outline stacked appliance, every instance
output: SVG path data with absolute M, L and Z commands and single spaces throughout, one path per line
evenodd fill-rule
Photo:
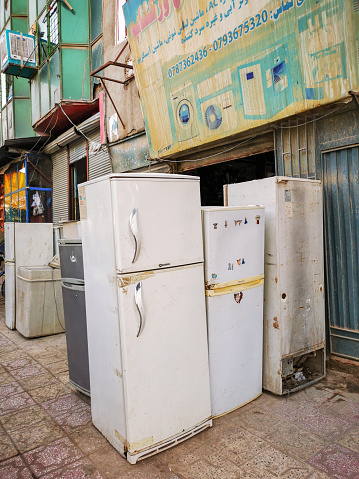
M 90 386 L 87 331 L 84 275 L 82 249 L 82 242 L 80 238 L 75 239 L 59 239 L 59 247 L 63 304 L 65 318 L 67 351 L 69 370 L 69 381 L 71 385 L 86 395 L 90 395 Z
M 252 203 L 264 205 L 266 222 L 265 243 L 264 329 L 263 388 L 279 395 L 294 391 L 319 381 L 325 374 L 325 315 L 324 292 L 323 231 L 322 190 L 320 181 L 285 177 L 273 177 L 236 184 L 224 185 L 224 195 L 230 206 Z
M 79 198 L 82 232 L 91 390 L 91 403 L 93 423 L 119 452 L 132 463 L 175 445 L 212 425 L 211 414 L 205 301 L 204 291 L 203 258 L 199 178 L 182 175 L 152 174 L 113 174 L 79 185 Z
M 16 329 L 17 289 L 17 271 L 20 266 L 47 266 L 53 257 L 53 227 L 52 223 L 37 224 L 6 222 L 4 226 L 5 240 L 5 274 L 6 278 L 5 283 L 5 321 L 8 329 Z
M 212 416 L 220 416 L 242 406 L 260 395 L 262 391 L 263 324 L 264 241 L 264 207 L 210 207 L 202 208 L 202 212 L 205 252 L 205 276 L 208 331 Z

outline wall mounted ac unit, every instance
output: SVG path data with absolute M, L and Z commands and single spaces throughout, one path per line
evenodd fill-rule
M 1 72 L 6 74 L 29 78 L 36 72 L 37 66 L 35 48 L 35 36 L 25 34 L 18 32 L 5 30 L 0 40 Z

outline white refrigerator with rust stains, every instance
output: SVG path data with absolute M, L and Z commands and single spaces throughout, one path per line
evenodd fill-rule
M 80 210 L 82 231 L 91 394 L 91 404 L 93 423 L 119 452 L 132 464 L 177 444 L 210 426 L 211 414 L 203 262 L 203 254 L 199 178 L 182 175 L 152 174 L 114 174 L 79 185 Z
M 264 208 L 260 206 L 249 207 L 202 207 L 205 257 L 205 278 L 209 352 L 211 399 L 213 417 L 218 417 L 242 406 L 259 396 L 262 391 L 263 302 L 264 262 L 264 231 L 265 225 Z
M 325 376 L 325 325 L 323 223 L 322 186 L 320 181 L 315 180 L 276 176 L 268 178 L 241 183 L 225 185 L 224 192 L 230 206 L 252 203 L 262 203 L 265 207 L 266 227 L 265 240 L 264 336 L 263 388 L 279 395 L 290 393 L 313 384 Z

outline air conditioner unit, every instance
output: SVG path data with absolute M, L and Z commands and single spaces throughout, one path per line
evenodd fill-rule
M 34 36 L 8 30 L 5 30 L 0 40 L 1 72 L 6 74 L 29 78 L 36 72 L 37 68 L 35 48 L 35 38 Z

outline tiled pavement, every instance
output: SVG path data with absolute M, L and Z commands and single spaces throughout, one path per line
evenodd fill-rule
M 359 479 L 359 380 L 353 376 L 329 370 L 327 379 L 312 387 L 288 397 L 279 398 L 266 393 L 252 403 L 226 416 L 214 421 L 214 427 L 178 446 L 133 466 L 129 465 L 91 424 L 90 401 L 68 385 L 65 334 L 28 341 L 17 332 L 9 331 L 4 324 L 3 304 L 0 304 L 0 479 L 102 479 L 240 479 L 244 478 L 319 479 L 329 478 L 346 479 Z

